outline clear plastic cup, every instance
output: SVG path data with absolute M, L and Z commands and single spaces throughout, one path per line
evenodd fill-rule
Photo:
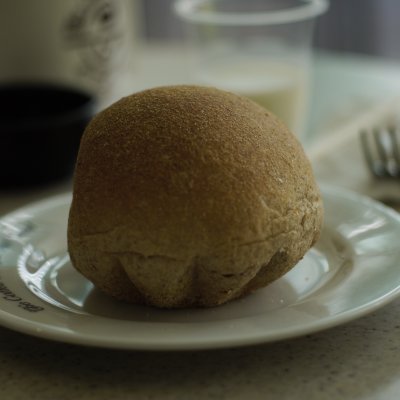
M 313 31 L 315 19 L 328 8 L 328 0 L 177 0 L 174 5 L 175 12 L 186 22 L 190 56 L 190 72 L 193 83 L 218 87 L 249 97 L 281 118 L 300 139 L 304 141 L 309 98 Z

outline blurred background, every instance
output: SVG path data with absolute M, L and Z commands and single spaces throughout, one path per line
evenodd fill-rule
M 309 120 L 308 121 L 308 138 L 310 142 L 338 131 L 359 117 L 368 113 L 370 109 L 392 101 L 400 96 L 400 0 L 329 0 L 329 10 L 317 19 L 314 34 L 315 57 Z M 171 10 L 173 0 L 138 0 L 138 13 L 141 24 L 139 31 L 143 44 L 157 43 L 178 44 L 183 40 L 184 28 Z
M 395 59 L 400 59 L 400 26 L 399 22 L 400 14 L 400 0 L 331 0 L 328 12 L 318 19 L 315 35 L 315 44 L 317 48 L 335 51 L 366 54 Z M 172 0 L 138 0 L 142 16 L 143 25 L 141 30 L 144 40 L 169 41 L 179 40 L 182 36 L 182 25 L 173 14 L 171 10 Z
M 39 175 L 43 181 L 50 179 L 48 171 L 54 171 L 52 179 L 62 175 L 70 177 L 83 128 L 94 113 L 125 95 L 150 87 L 191 82 L 185 74 L 189 75 L 183 23 L 174 14 L 171 0 L 0 0 L 0 85 L 10 85 L 40 82 L 36 87 L 23 87 L 23 96 L 12 88 L 0 91 L 0 132 L 8 150 L 8 157 L 0 161 L 0 181 L 20 182 L 24 179 L 34 181 Z M 314 35 L 315 59 L 310 90 L 310 105 L 305 112 L 307 141 L 311 142 L 341 128 L 358 115 L 368 113 L 370 108 L 400 96 L 400 0 L 330 0 L 329 10 L 317 19 Z M 45 147 L 52 157 L 41 157 Z M 60 159 L 59 154 L 68 155 L 65 160 Z M 65 114 L 69 119 L 69 126 L 65 124 Z M 63 86 L 55 91 L 54 84 Z M 9 90 L 15 91 L 12 98 Z M 27 137 L 33 142 L 28 145 Z M 25 153 L 21 156 L 22 147 Z

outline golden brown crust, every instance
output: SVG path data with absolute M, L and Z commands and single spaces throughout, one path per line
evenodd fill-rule
M 70 212 L 68 235 L 69 250 L 75 267 L 104 291 L 120 299 L 166 307 L 179 307 L 195 305 L 209 306 L 223 303 L 275 280 L 297 263 L 315 241 L 321 227 L 322 215 L 321 199 L 308 161 L 300 144 L 279 120 L 263 108 L 244 98 L 217 89 L 191 86 L 176 86 L 156 88 L 124 98 L 96 116 L 86 130 L 82 140 L 75 173 L 73 200 Z

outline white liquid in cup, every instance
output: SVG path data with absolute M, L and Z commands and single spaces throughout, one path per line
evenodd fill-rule
M 306 70 L 281 62 L 275 62 L 268 60 L 257 60 L 246 61 L 238 59 L 234 59 L 217 64 L 207 64 L 207 67 L 201 70 L 198 76 L 203 84 L 218 87 L 247 97 L 251 99 L 272 112 L 285 122 L 289 129 L 298 136 L 302 135 L 306 118 L 308 95 L 308 76 Z

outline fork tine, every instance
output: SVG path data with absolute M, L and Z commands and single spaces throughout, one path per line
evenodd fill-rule
M 373 175 L 378 177 L 382 177 L 386 175 L 384 166 L 381 161 L 376 160 L 371 150 L 373 146 L 370 142 L 371 142 L 368 137 L 371 136 L 369 131 L 365 130 L 360 131 L 360 136 L 363 153 L 366 163 L 370 171 Z
M 373 135 L 380 160 L 384 169 L 387 169 L 388 163 L 389 161 L 389 157 L 387 149 L 387 141 L 384 140 L 387 139 L 386 132 L 381 129 L 379 129 L 375 128 L 374 130 L 373 128 Z
M 399 145 L 397 137 L 397 129 L 394 125 L 389 128 L 389 134 L 391 141 L 392 155 L 394 159 L 396 168 L 396 175 L 400 175 L 400 156 Z

